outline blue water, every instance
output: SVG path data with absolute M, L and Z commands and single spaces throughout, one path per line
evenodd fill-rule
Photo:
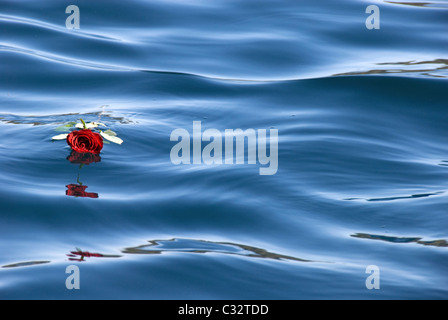
M 342 0 L 298 1 L 171 0 L 125 1 L 0 1 L 0 299 L 448 299 L 448 104 L 448 1 L 415 2 Z M 260 164 L 228 165 L 175 165 L 170 161 L 171 131 L 181 127 L 192 133 L 193 121 L 200 121 L 205 129 L 278 129 L 278 172 L 273 175 L 259 175 Z M 124 140 L 123 144 L 105 144 L 100 156 L 102 161 L 82 166 L 69 162 L 70 148 L 64 141 L 50 141 L 58 126 L 80 119 L 103 122 Z M 72 3 L 80 8 L 80 29 L 67 30 L 65 8 Z M 365 8 L 372 3 L 380 8 L 380 29 L 367 30 Z M 66 186 L 79 181 L 99 198 L 66 196 Z M 67 290 L 65 270 L 71 264 L 80 269 L 80 289 Z M 378 266 L 380 289 L 366 289 L 368 265 Z M 102 255 L 80 257 L 79 251 Z

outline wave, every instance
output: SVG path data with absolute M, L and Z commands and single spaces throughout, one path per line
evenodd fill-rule
M 333 76 L 363 75 L 375 75 L 412 74 L 418 74 L 424 76 L 440 78 L 448 78 L 448 59 L 433 59 L 435 60 L 423 61 L 390 62 L 376 63 L 376 65 L 381 66 L 387 67 L 383 69 L 373 69 L 366 71 L 355 71 L 333 74 Z M 400 66 L 403 68 L 390 68 L 393 66 Z M 420 68 L 414 69 L 415 66 Z
M 424 1 L 426 2 L 418 1 L 413 2 L 409 1 L 383 1 L 390 4 L 391 4 L 420 7 L 427 8 L 448 9 L 448 2 L 444 1 L 437 1 L 439 2 L 433 1 Z
M 448 247 L 448 243 L 446 239 L 430 240 L 423 241 L 421 237 L 403 237 L 384 235 L 379 235 L 363 233 L 356 233 L 351 235 L 351 237 L 360 238 L 364 239 L 379 240 L 394 243 L 415 243 L 427 246 L 444 247 Z
M 81 30 L 77 30 L 76 32 L 67 32 L 67 29 L 64 27 L 39 20 L 29 18 L 21 17 L 6 15 L 0 15 L 0 21 L 16 23 L 28 26 L 37 27 L 42 29 L 46 29 L 57 32 L 62 33 L 66 35 L 77 37 L 81 37 L 92 38 L 98 40 L 112 41 L 119 42 L 123 42 L 125 40 L 114 37 L 93 33 L 86 32 Z
M 75 121 L 81 118 L 85 119 L 87 122 L 90 118 L 97 122 L 108 121 L 113 123 L 128 124 L 136 123 L 130 117 L 116 115 L 115 112 L 106 110 L 109 105 L 98 106 L 103 110 L 99 111 L 72 113 L 66 113 L 46 115 L 35 115 L 29 114 L 21 115 L 10 113 L 0 113 L 0 122 L 7 124 L 28 125 L 36 126 L 49 125 L 56 125 L 65 124 L 68 122 Z
M 167 253 L 186 254 L 216 254 L 233 255 L 250 258 L 257 258 L 283 261 L 306 262 L 319 262 L 316 261 L 280 254 L 256 247 L 243 244 L 228 242 L 218 242 L 206 240 L 194 239 L 173 238 L 164 240 L 148 240 L 149 244 L 144 244 L 133 247 L 126 248 L 120 251 L 125 255 L 131 254 L 146 254 L 150 255 Z M 122 258 L 122 255 L 97 253 L 81 250 L 77 248 L 77 251 L 71 251 L 66 255 L 70 261 L 76 261 L 83 262 L 88 261 L 88 258 Z M 44 260 L 40 261 L 35 261 L 21 262 L 3 265 L 2 268 L 24 267 L 50 263 L 52 261 Z
M 106 70 L 113 71 L 138 71 L 138 70 L 121 66 L 112 65 L 89 61 L 71 58 L 64 56 L 56 55 L 51 53 L 35 50 L 33 50 L 21 47 L 2 44 L 0 44 L 0 50 L 14 52 L 29 55 L 35 58 L 44 59 L 49 60 L 53 62 L 61 63 L 77 67 Z
M 407 196 L 384 197 L 382 198 L 348 198 L 343 200 L 350 200 L 348 201 L 356 200 L 375 201 L 392 201 L 396 200 L 413 199 L 422 198 L 439 195 L 446 193 L 443 191 L 439 191 L 441 192 L 427 193 L 419 194 L 415 194 Z

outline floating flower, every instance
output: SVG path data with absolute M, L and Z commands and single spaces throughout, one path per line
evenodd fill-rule
M 119 138 L 115 132 L 109 129 L 103 131 L 97 127 L 106 127 L 105 124 L 98 122 L 85 123 L 83 119 L 80 119 L 81 123 L 71 122 L 65 125 L 60 126 L 54 129 L 60 132 L 73 130 L 75 128 L 79 128 L 82 130 L 75 130 L 68 133 L 62 133 L 52 137 L 52 140 L 66 140 L 69 146 L 75 151 L 81 153 L 91 153 L 95 154 L 100 153 L 104 143 L 109 143 L 103 140 L 103 138 L 111 142 L 118 144 L 122 144 L 123 140 Z
M 115 132 L 107 128 L 105 124 L 98 122 L 93 122 L 87 123 L 82 119 L 80 119 L 81 123 L 71 122 L 68 123 L 55 128 L 55 131 L 62 132 L 70 132 L 68 133 L 62 133 L 52 137 L 52 140 L 65 140 L 72 150 L 67 160 L 75 164 L 79 164 L 79 169 L 81 169 L 84 165 L 101 161 L 100 153 L 104 143 L 109 143 L 109 141 L 119 144 L 123 143 L 122 139 L 118 138 Z M 69 196 L 79 197 L 98 198 L 98 193 L 86 192 L 87 186 L 82 184 L 79 180 L 79 172 L 78 174 L 77 184 L 71 184 L 67 185 L 66 195 Z

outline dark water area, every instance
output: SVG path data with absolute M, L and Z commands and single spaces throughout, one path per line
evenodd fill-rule
M 0 299 L 448 299 L 448 211 L 448 1 L 381 1 L 167 1 L 0 1 L 0 248 Z M 261 163 L 225 164 L 173 164 L 169 155 L 176 142 L 169 139 L 174 129 L 182 128 L 192 135 L 194 121 L 200 121 L 203 130 L 250 129 L 278 129 L 278 170 L 272 175 L 260 175 Z M 65 141 L 51 141 L 62 125 L 80 120 L 101 122 L 123 139 L 123 144 L 106 143 L 99 156 L 82 166 Z M 75 3 L 80 9 L 80 29 L 67 29 L 65 7 Z M 80 269 L 80 290 L 67 290 L 65 270 L 71 264 Z M 366 29 L 368 5 L 377 5 L 380 10 L 380 29 Z M 380 289 L 366 289 L 367 267 L 373 265 L 380 269 Z

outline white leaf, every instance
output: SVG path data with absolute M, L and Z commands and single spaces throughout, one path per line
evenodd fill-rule
M 115 136 L 110 135 L 102 131 L 100 131 L 101 136 L 107 140 L 108 140 L 115 143 L 120 144 L 124 141 L 123 140 Z
M 92 123 L 86 123 L 86 125 L 87 129 L 94 128 L 98 127 L 99 125 L 103 125 L 102 124 L 94 122 L 90 122 Z M 82 123 L 78 123 L 74 126 L 78 128 L 84 129 L 84 125 Z
M 109 129 L 105 130 L 107 131 L 104 131 L 104 133 L 110 136 L 117 136 L 117 134 L 113 131 Z
M 53 136 L 52 139 L 53 140 L 65 140 L 67 138 L 68 134 L 58 134 L 60 135 Z
M 92 122 L 91 124 L 98 126 L 102 126 L 106 127 L 106 125 L 102 123 L 96 122 Z

